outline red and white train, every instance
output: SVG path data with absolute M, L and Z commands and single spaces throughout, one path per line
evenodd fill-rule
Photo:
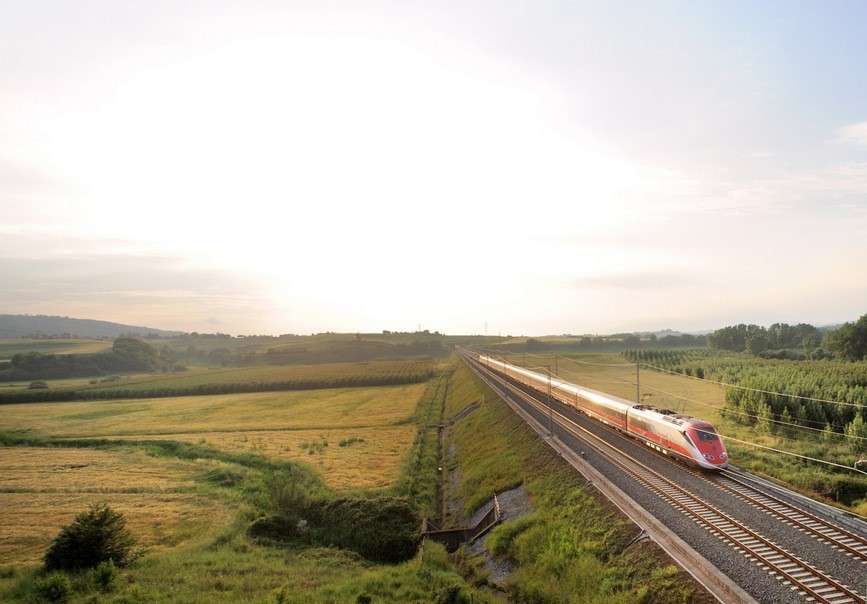
M 721 440 L 710 423 L 699 419 L 647 405 L 643 405 L 557 379 L 552 376 L 550 380 L 551 396 L 564 404 L 572 406 L 589 416 L 624 432 L 666 455 L 670 455 L 705 469 L 718 470 L 728 466 L 728 455 Z M 508 377 L 542 392 L 549 392 L 549 376 L 538 373 L 479 354 L 476 359 L 483 365 Z

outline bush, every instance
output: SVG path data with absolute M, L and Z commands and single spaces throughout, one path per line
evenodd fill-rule
M 65 574 L 60 572 L 54 572 L 42 578 L 38 579 L 35 585 L 35 589 L 38 595 L 45 600 L 51 602 L 66 602 L 70 597 L 72 590 L 71 582 Z
M 126 521 L 122 514 L 116 512 L 104 504 L 94 504 L 88 510 L 78 515 L 73 522 L 62 529 L 45 554 L 44 561 L 46 570 L 72 570 L 97 567 L 101 562 L 111 561 L 115 566 L 126 566 L 138 557 L 139 553 L 135 549 L 136 540 L 126 527 Z
M 386 497 L 368 499 L 360 498 L 342 498 L 330 500 L 301 498 L 291 487 L 278 488 L 277 513 L 257 519 L 249 526 L 248 533 L 253 538 L 280 542 L 301 541 L 329 547 L 338 547 L 350 549 L 371 560 L 383 562 L 402 562 L 415 555 L 419 538 L 420 518 L 408 501 L 402 498 Z
M 116 566 L 112 560 L 108 560 L 99 563 L 92 572 L 92 576 L 95 584 L 101 591 L 106 592 L 112 591 L 117 583 L 118 573 Z
M 371 560 L 383 562 L 401 562 L 414 556 L 417 549 L 421 519 L 407 500 L 393 497 L 368 498 L 342 498 L 325 502 L 311 510 L 311 523 L 315 537 L 323 544 L 351 549 Z

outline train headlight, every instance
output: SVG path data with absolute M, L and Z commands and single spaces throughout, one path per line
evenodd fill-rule
M 706 460 L 711 461 L 713 460 L 713 455 L 709 453 L 705 453 L 704 456 Z

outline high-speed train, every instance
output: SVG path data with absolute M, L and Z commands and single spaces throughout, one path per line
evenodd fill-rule
M 728 466 L 728 455 L 721 440 L 710 423 L 696 418 L 647 405 L 643 405 L 550 377 L 550 388 L 551 396 L 564 404 L 572 406 L 589 416 L 624 432 L 666 455 L 670 455 L 705 469 L 718 470 Z M 542 392 L 547 392 L 549 388 L 549 376 L 538 373 L 483 355 L 476 355 L 478 362 L 488 368 Z

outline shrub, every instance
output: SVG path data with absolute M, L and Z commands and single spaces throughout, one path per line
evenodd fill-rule
M 38 595 L 43 599 L 50 602 L 66 602 L 70 597 L 72 590 L 71 582 L 67 576 L 61 572 L 55 572 L 37 580 L 35 584 L 35 589 Z
M 383 562 L 400 562 L 411 558 L 416 552 L 419 537 L 420 519 L 417 513 L 406 499 L 391 497 L 368 498 L 342 498 L 325 502 L 311 509 L 311 522 L 315 538 L 324 545 L 330 545 L 352 549 L 368 559 Z
M 135 539 L 126 527 L 126 521 L 123 515 L 113 510 L 104 504 L 94 504 L 86 511 L 78 515 L 73 522 L 62 529 L 45 554 L 44 563 L 47 570 L 65 569 L 70 570 L 96 567 L 101 562 L 110 561 L 117 566 L 126 566 L 140 555 L 135 549 Z
M 113 590 L 117 582 L 118 576 L 117 568 L 112 560 L 108 560 L 99 563 L 92 572 L 94 582 L 99 589 L 104 592 L 108 592 Z

